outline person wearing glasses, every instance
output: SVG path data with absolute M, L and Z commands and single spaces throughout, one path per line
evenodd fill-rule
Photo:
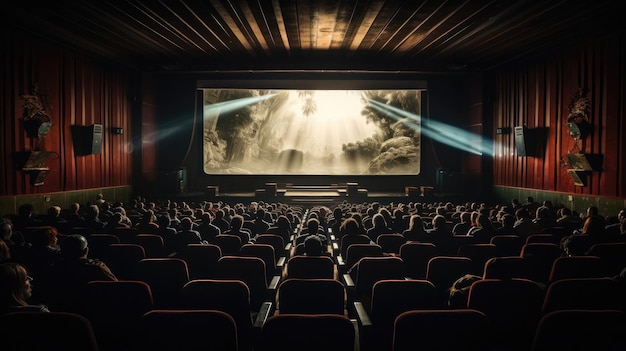
M 31 283 L 34 279 L 29 276 L 26 268 L 18 263 L 11 262 L 9 263 L 0 264 L 0 315 L 12 312 L 21 311 L 50 312 L 47 306 L 42 304 L 29 304 L 28 301 L 32 295 L 32 287 Z

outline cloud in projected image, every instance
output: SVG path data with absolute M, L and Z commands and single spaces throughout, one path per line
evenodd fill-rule
M 419 154 L 420 138 L 419 125 L 408 128 L 405 120 L 397 121 L 377 105 L 390 106 L 396 109 L 405 110 L 419 120 L 421 106 L 420 91 L 414 90 L 399 91 L 383 90 L 254 90 L 232 89 L 204 89 L 204 171 L 208 174 L 322 174 L 326 175 L 381 174 L 419 174 Z

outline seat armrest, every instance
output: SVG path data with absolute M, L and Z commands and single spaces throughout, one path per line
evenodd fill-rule
M 351 276 L 347 273 L 342 275 L 344 283 L 347 289 L 353 289 L 355 288 L 355 284 Z
M 286 257 L 284 256 L 280 256 L 278 260 L 276 266 L 278 267 L 282 267 L 280 268 L 284 267 L 286 261 Z
M 372 325 L 372 323 L 368 313 L 365 307 L 361 301 L 354 301 L 353 305 L 356 313 L 357 320 L 360 326 L 363 327 L 368 327 Z
M 272 277 L 272 279 L 268 285 L 268 290 L 275 291 L 277 290 L 281 277 L 280 275 L 276 275 Z
M 266 301 L 268 302 L 263 302 L 255 320 L 254 321 L 253 328 L 257 329 L 261 329 L 269 316 L 273 315 L 273 309 L 274 305 L 272 302 Z

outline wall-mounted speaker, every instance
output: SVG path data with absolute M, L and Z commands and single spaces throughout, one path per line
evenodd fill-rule
M 87 126 L 72 126 L 72 135 L 74 143 L 75 155 L 79 155 L 102 154 L 103 127 L 100 123 Z
M 528 128 L 524 126 L 515 126 L 514 131 L 515 143 L 518 156 L 532 156 L 532 142 Z

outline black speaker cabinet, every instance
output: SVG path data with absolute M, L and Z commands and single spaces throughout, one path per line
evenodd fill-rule
M 523 126 L 515 126 L 514 131 L 515 143 L 518 156 L 531 156 L 532 153 L 531 148 L 531 143 L 529 131 L 527 127 Z
M 100 124 L 94 124 L 89 126 L 72 126 L 72 135 L 74 143 L 75 154 L 78 155 L 102 154 L 103 126 Z

